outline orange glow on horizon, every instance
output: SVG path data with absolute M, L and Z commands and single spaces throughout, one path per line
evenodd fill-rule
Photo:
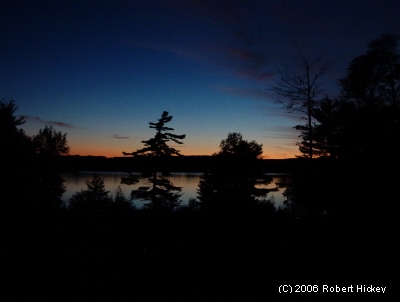
M 124 155 L 120 152 L 109 150 L 86 150 L 84 149 L 80 150 L 76 150 L 75 148 L 75 152 L 70 152 L 70 155 L 91 156 L 104 156 L 108 158 L 119 157 L 124 157 Z M 282 153 L 263 153 L 262 156 L 263 159 L 278 159 L 295 158 L 295 156 L 299 154 L 297 153 L 292 154 Z M 207 154 L 199 154 L 199 152 L 192 151 L 192 152 L 189 150 L 185 150 L 185 152 L 181 152 L 182 155 L 187 156 L 209 156 L 216 152 L 214 151 L 210 152 Z
M 87 140 L 80 138 L 76 140 L 72 140 L 69 144 L 70 148 L 70 155 L 93 156 L 103 156 L 108 158 L 119 157 L 124 157 L 123 152 L 131 152 L 143 148 L 142 144 L 137 143 L 126 140 L 109 140 L 103 141 L 96 138 Z M 285 142 L 282 144 L 276 141 L 272 142 L 264 143 L 262 158 L 265 159 L 279 159 L 294 158 L 298 155 L 300 155 L 298 148 L 295 144 Z M 191 141 L 186 145 L 171 145 L 174 147 L 184 156 L 210 156 L 219 150 L 218 144 L 214 143 L 199 141 Z

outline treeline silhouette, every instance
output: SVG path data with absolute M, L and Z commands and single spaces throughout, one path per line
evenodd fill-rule
M 398 36 L 389 34 L 380 37 L 370 42 L 367 51 L 353 59 L 348 66 L 346 75 L 338 81 L 340 88 L 340 93 L 337 97 L 324 96 L 320 77 L 329 69 L 326 65 L 320 63 L 320 57 L 313 61 L 309 61 L 302 53 L 301 69 L 299 73 L 282 72 L 272 88 L 279 96 L 284 97 L 281 101 L 290 112 L 297 111 L 304 115 L 306 125 L 297 125 L 293 127 L 300 131 L 301 142 L 297 143 L 304 158 L 327 157 L 355 160 L 363 159 L 367 161 L 385 157 L 396 159 L 399 151 L 396 139 L 399 135 L 399 128 L 400 58 L 398 50 Z
M 56 299 L 61 296 L 81 300 L 116 300 L 134 298 L 141 300 L 184 299 L 189 301 L 209 298 L 259 300 L 277 294 L 280 284 L 340 285 L 373 284 L 377 286 L 387 286 L 389 294 L 395 290 L 394 275 L 398 268 L 395 232 L 398 228 L 397 176 L 398 170 L 400 64 L 395 36 L 384 36 L 370 43 L 367 53 L 354 59 L 345 78 L 341 80 L 342 94 L 336 99 L 322 98 L 312 113 L 316 121 L 312 126 L 312 139 L 306 129 L 301 127 L 303 158 L 278 161 L 261 160 L 262 144 L 245 140 L 240 133 L 231 133 L 221 142 L 218 152 L 209 157 L 185 157 L 167 145 L 168 141 L 181 142 L 186 135 L 174 135 L 171 128 L 166 126 L 173 118 L 165 110 L 158 121 L 149 123 L 156 132 L 154 137 L 144 141 L 144 148 L 126 154 L 128 158 L 114 158 L 67 156 L 69 150 L 65 135 L 48 126 L 33 137 L 28 137 L 19 127 L 25 120 L 14 115 L 17 108 L 14 101 L 0 102 L 1 180 L 1 231 L 4 238 L 1 242 L 2 270 L 7 279 L 6 300 L 18 300 L 24 296 Z M 75 193 L 66 208 L 60 200 L 65 189 L 59 172 L 67 170 L 109 171 L 117 167 L 121 171 L 143 173 L 139 176 L 132 174 L 120 182 L 132 185 L 132 194 L 126 197 L 118 187 L 115 192 L 106 192 L 103 180 L 94 174 L 86 183 L 87 188 Z M 180 189 L 165 177 L 167 172 L 202 172 L 197 197 L 184 206 L 180 206 Z M 277 185 L 285 189 L 285 206 L 277 210 L 270 199 L 271 172 L 284 172 Z M 141 210 L 132 206 L 132 198 L 147 200 L 147 206 Z M 139 178 L 148 178 L 149 187 L 139 187 Z

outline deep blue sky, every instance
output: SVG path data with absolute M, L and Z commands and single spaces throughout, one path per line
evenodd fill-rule
M 269 1 L 213 1 L 209 0 L 131 1 L 114 0 L 104 1 L 16 1 L 5 0 L 0 3 L 0 98 L 14 99 L 19 107 L 17 114 L 27 116 L 23 129 L 31 136 L 46 125 L 52 125 L 67 135 L 72 154 L 118 156 L 142 147 L 141 141 L 154 135 L 147 122 L 156 121 L 165 109 L 174 117 L 169 126 L 175 128 L 175 134 L 187 134 L 184 145 L 178 147 L 184 155 L 207 155 L 218 151 L 220 142 L 230 132 L 241 132 L 244 138 L 264 144 L 264 158 L 286 158 L 298 154 L 296 143 L 298 133 L 291 128 L 302 122 L 295 114 L 289 114 L 276 103 L 277 97 L 268 91 L 278 68 L 286 65 L 293 69 L 300 63 L 298 47 L 311 59 L 322 53 L 323 60 L 336 63 L 323 80 L 327 93 L 334 96 L 337 92 L 337 80 L 343 76 L 350 60 L 366 51 L 367 43 L 383 34 L 389 33 L 400 34 L 400 3 L 395 0 L 366 1 L 338 0 L 299 1 L 293 0 Z

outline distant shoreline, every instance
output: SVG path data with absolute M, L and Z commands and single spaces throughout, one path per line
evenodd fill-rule
M 163 158 L 163 159 L 147 157 L 120 157 L 108 158 L 104 156 L 87 156 L 72 155 L 64 156 L 54 159 L 54 164 L 58 166 L 61 171 L 81 171 L 104 172 L 135 172 L 152 171 L 155 169 L 159 171 L 174 172 L 189 172 L 202 173 L 211 171 L 217 167 L 222 169 L 225 167 L 231 169 L 235 167 L 246 167 L 263 171 L 265 173 L 289 173 L 306 161 L 299 159 L 269 159 L 243 160 L 223 159 L 213 156 L 187 156 Z M 322 162 L 317 159 L 312 161 L 319 164 Z M 308 160 L 306 165 L 310 164 Z

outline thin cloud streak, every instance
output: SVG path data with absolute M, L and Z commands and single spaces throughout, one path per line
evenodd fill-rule
M 127 136 L 121 136 L 117 134 L 113 134 L 111 137 L 115 139 L 128 139 L 131 137 Z
M 57 121 L 53 121 L 43 120 L 42 118 L 34 116 L 29 116 L 23 116 L 25 120 L 29 120 L 44 124 L 49 125 L 55 126 L 72 129 L 76 129 L 76 127 L 71 124 L 63 122 Z
M 267 95 L 268 95 L 266 91 L 267 90 L 259 89 L 254 87 L 248 88 L 242 88 L 226 86 L 212 86 L 211 88 L 215 89 L 215 90 L 227 92 L 233 95 L 235 95 L 243 97 L 250 97 L 256 99 L 260 99 L 265 100 Z
M 114 40 L 120 41 L 132 45 L 133 47 L 146 49 L 154 51 L 167 52 L 172 53 L 177 55 L 194 59 L 200 59 L 197 54 L 193 51 L 186 48 L 181 47 L 168 43 L 158 43 L 144 42 L 136 40 L 124 38 L 111 38 Z
M 255 106 L 256 110 L 266 117 L 279 117 L 283 118 L 287 120 L 292 120 L 296 122 L 297 123 L 304 122 L 305 117 L 299 113 L 297 112 L 289 112 L 281 105 L 277 103 L 275 103 L 276 107 L 272 108 L 267 106 L 259 105 Z
M 265 138 L 280 139 L 284 139 L 295 140 L 293 139 L 297 140 L 298 136 L 289 134 L 271 134 L 273 135 L 269 135 L 257 136 L 260 137 Z

